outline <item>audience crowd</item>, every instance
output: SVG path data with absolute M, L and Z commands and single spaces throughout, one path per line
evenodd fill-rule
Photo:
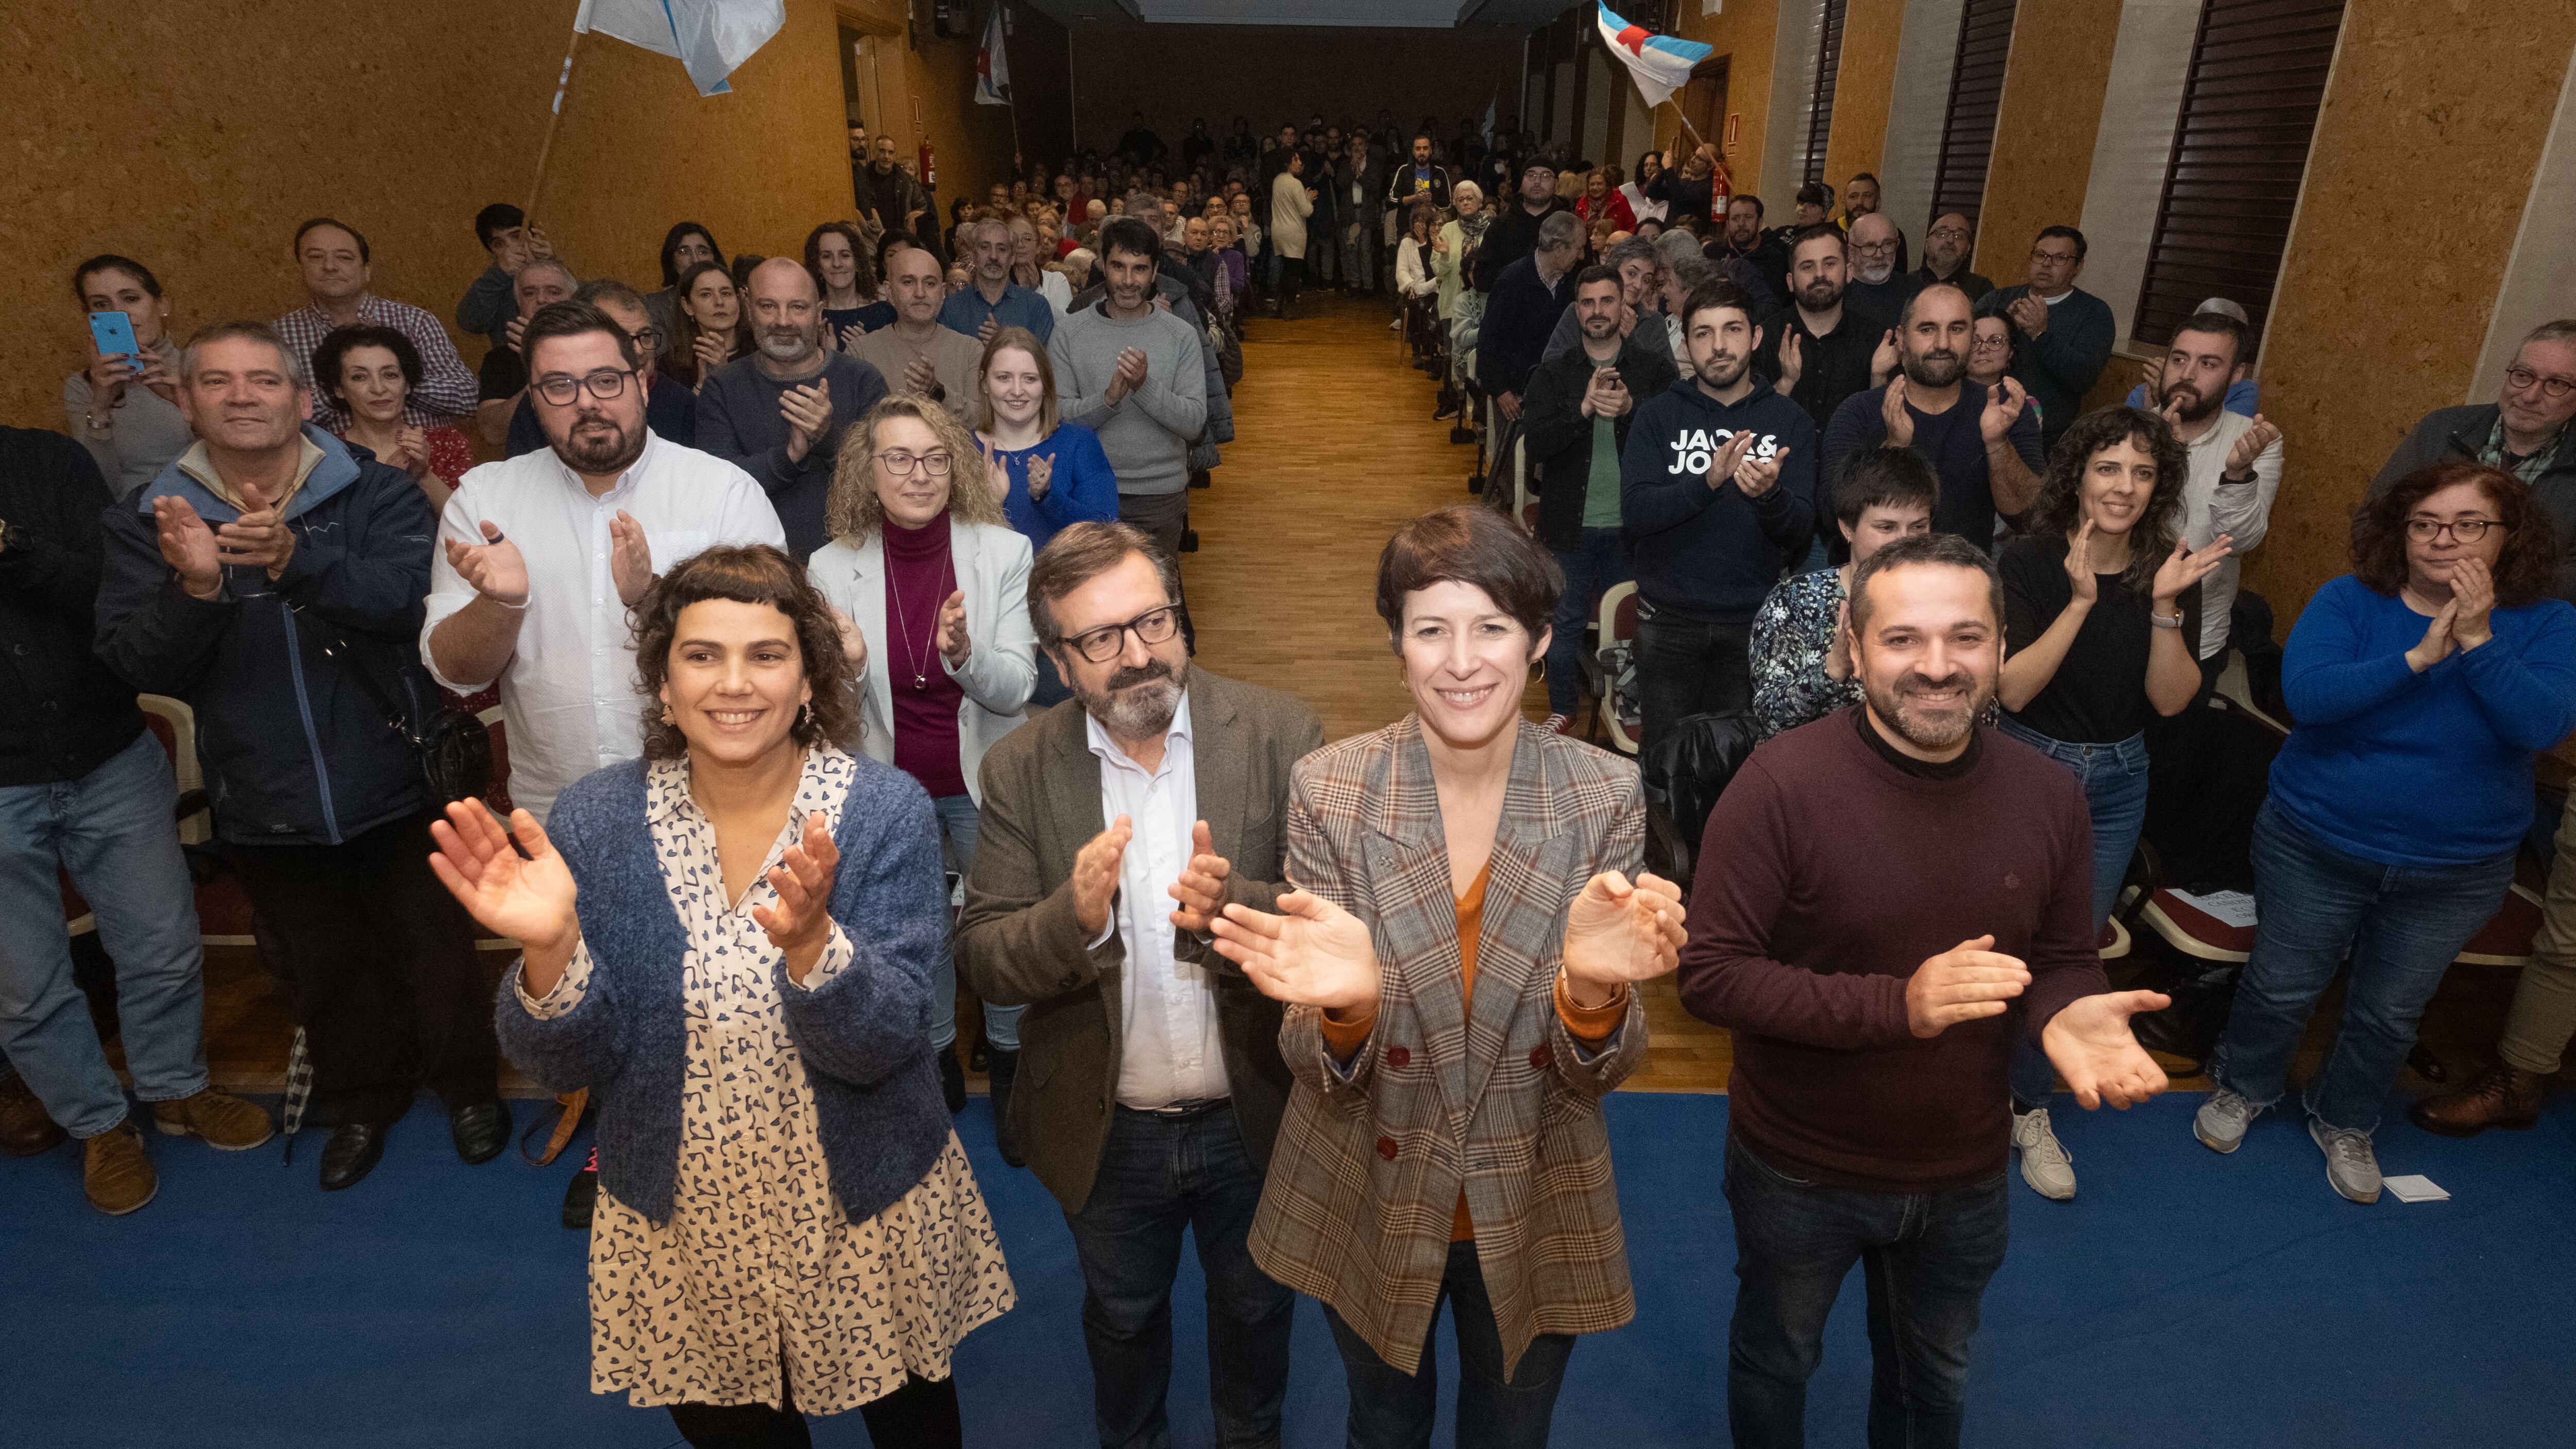
M 2242 852 L 2257 919 L 2192 1132 L 2224 1154 L 2285 1098 L 2307 1021 L 2346 969 L 2336 1043 L 2297 1103 L 2335 1193 L 2378 1199 L 2373 1133 L 2442 972 L 2503 903 L 2535 829 L 2534 761 L 2576 724 L 2576 320 L 2533 328 L 2492 400 L 2424 417 L 2367 488 L 2345 572 L 2310 600 L 2281 651 L 2239 573 L 2283 487 L 2284 431 L 2259 413 L 2247 308 L 2213 297 L 2180 325 L 2124 405 L 2090 408 L 2117 332 L 2073 225 L 2040 229 L 2018 282 L 1976 275 L 1972 218 L 1935 216 L 1914 247 L 1868 174 L 1799 188 L 1778 226 L 1708 148 L 1592 164 L 1517 125 L 1195 122 L 1174 150 L 1136 115 L 1118 144 L 939 198 L 882 137 L 851 128 L 852 209 L 762 257 L 676 222 L 651 292 L 584 271 L 512 205 L 472 218 L 489 263 L 444 323 L 373 290 L 370 238 L 326 216 L 288 234 L 304 305 L 270 321 L 179 319 L 147 260 L 102 253 L 70 270 L 79 307 L 126 320 L 134 351 L 89 352 L 63 383 L 67 434 L 0 428 L 0 1054 L 0 1147 L 23 1156 L 77 1138 L 90 1203 L 130 1214 L 160 1183 L 76 969 L 70 917 L 95 922 L 132 1093 L 161 1133 L 246 1150 L 278 1126 L 206 1072 L 198 891 L 235 881 L 298 1023 L 289 1112 L 325 1126 L 321 1188 L 358 1184 L 424 1087 L 468 1164 L 508 1145 L 501 1058 L 598 1109 L 598 1145 L 564 1209 L 592 1232 L 593 1389 L 668 1410 L 690 1444 L 804 1444 L 803 1414 L 860 1411 L 879 1443 L 959 1443 L 954 1347 L 1016 1302 L 1002 1243 L 954 1130 L 970 1058 L 989 1080 L 1000 1156 L 1055 1196 L 1077 1247 L 1103 1446 L 1165 1443 L 1174 1271 L 1186 1228 L 1205 1268 L 1212 1404 L 1221 1443 L 1278 1442 L 1296 1294 L 1321 1299 L 1350 1384 L 1353 1445 L 1426 1445 L 1437 1409 L 1430 1343 L 1444 1302 L 1458 1334 L 1460 1443 L 1542 1445 L 1576 1337 L 1634 1316 L 1601 1100 L 1645 1060 L 1644 981 L 1675 973 L 1684 1006 L 1735 1034 L 1725 1181 L 1739 1255 L 1726 1369 L 1735 1442 L 1791 1446 L 1844 1273 L 1869 1264 L 1873 1442 L 1957 1444 L 1979 1296 L 2004 1256 L 2008 1168 L 2052 1200 L 2078 1191 L 2050 1106 L 2129 1106 L 2167 1085 L 2131 1027 L 2169 996 L 2112 988 L 2104 967 L 2151 809 L 2233 665 L 2270 660 L 2281 737 Z M 1488 497 L 1404 523 L 1380 555 L 1375 598 L 1414 708 L 1386 728 L 1331 744 L 1303 702 L 1199 667 L 1184 579 L 1190 507 L 1231 442 L 1245 336 L 1323 292 L 1380 299 Z M 2532 1125 L 2576 1023 L 2576 796 L 2496 1064 L 2411 1110 L 2434 1133 Z M 1649 830 L 1729 731 L 1751 747 L 1678 853 Z M 474 956 L 479 936 L 522 948 L 495 997 Z M 1638 759 L 1580 742 L 1588 696 Z M 146 726 L 175 700 L 177 751 Z

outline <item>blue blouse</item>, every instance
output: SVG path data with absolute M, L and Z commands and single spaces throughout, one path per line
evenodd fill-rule
M 1059 529 L 1079 521 L 1115 521 L 1119 510 L 1117 479 L 1095 432 L 1083 423 L 1065 422 L 1050 435 L 1028 449 L 995 451 L 1010 475 L 1010 492 L 1004 504 L 1010 525 L 1029 539 L 1033 552 L 1044 548 Z M 1030 460 L 1041 456 L 1050 459 L 1051 475 L 1045 498 L 1033 502 L 1029 496 L 1028 471 Z

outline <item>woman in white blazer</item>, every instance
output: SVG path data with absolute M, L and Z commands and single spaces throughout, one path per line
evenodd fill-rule
M 1011 527 L 976 441 L 942 406 L 901 393 L 879 402 L 846 434 L 837 457 L 825 522 L 833 540 L 810 557 L 808 574 L 841 617 L 845 651 L 852 659 L 865 753 L 911 773 L 931 795 L 949 862 L 962 874 L 970 866 L 977 836 L 980 764 L 992 744 L 1020 724 L 1036 680 L 1034 636 L 1025 601 L 1032 553 L 1027 537 Z M 964 1075 L 956 1051 L 954 959 L 944 949 L 933 986 L 930 1032 L 952 1111 L 964 1105 Z M 984 1007 L 984 1024 L 998 1122 L 1016 1064 L 1018 1008 Z M 1017 1165 L 1016 1146 L 1005 1142 L 1003 1156 Z
M 1318 192 L 1305 181 L 1306 162 L 1302 152 L 1292 151 L 1284 168 L 1272 182 L 1271 243 L 1279 270 L 1275 288 L 1278 300 L 1278 315 L 1289 315 L 1304 277 L 1307 242 L 1307 219 L 1312 213 Z

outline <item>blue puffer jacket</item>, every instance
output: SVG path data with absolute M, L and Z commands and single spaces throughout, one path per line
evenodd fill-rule
M 285 511 L 298 540 L 287 567 L 273 583 L 259 567 L 227 566 L 223 593 L 209 602 L 190 597 L 159 550 L 152 501 L 167 494 L 185 499 L 211 529 L 236 520 L 240 513 L 176 463 L 104 516 L 105 567 L 96 613 L 96 648 L 110 669 L 139 691 L 183 698 L 196 712 L 197 738 L 218 837 L 234 843 L 338 844 L 421 809 L 426 801 L 414 753 L 364 687 L 324 650 L 321 637 L 345 638 L 378 684 L 418 718 L 435 709 L 440 695 L 416 659 L 437 520 L 417 482 L 308 423 L 303 434 L 324 453 Z M 298 629 L 289 611 L 306 610 L 306 627 Z

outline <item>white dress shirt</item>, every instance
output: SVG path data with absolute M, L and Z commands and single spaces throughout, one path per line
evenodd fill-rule
M 520 550 L 531 584 L 512 657 L 499 674 L 513 801 L 543 821 L 561 790 L 597 768 L 640 755 L 642 714 L 633 635 L 610 570 L 610 522 L 622 509 L 644 527 L 656 575 L 715 543 L 784 545 L 784 532 L 770 501 L 748 474 L 734 464 L 648 433 L 643 453 L 607 493 L 596 498 L 550 448 L 467 471 L 443 510 L 421 643 L 423 662 L 444 687 L 470 695 L 494 681 L 454 679 L 442 672 L 428 642 L 440 624 L 477 596 L 446 559 L 443 540 L 483 544 L 479 524 L 489 520 Z
M 1179 904 L 1167 893 L 1189 861 L 1198 813 L 1188 699 L 1185 693 L 1168 728 L 1160 766 L 1150 773 L 1118 747 L 1096 719 L 1085 715 L 1088 746 L 1101 762 L 1103 828 L 1126 814 L 1135 831 L 1122 857 L 1120 887 L 1112 923 L 1126 942 L 1122 987 L 1122 1053 L 1115 1099 L 1123 1106 L 1145 1110 L 1231 1096 L 1223 1054 L 1213 972 L 1176 958 L 1170 913 Z
M 2239 439 L 2252 427 L 2253 418 L 2222 410 L 2213 426 L 2186 447 L 2189 469 L 2183 497 L 2182 535 L 2194 551 L 2209 546 L 2220 532 L 2232 535 L 2231 553 L 2201 580 L 2201 638 L 2193 642 L 2196 657 L 2205 660 L 2223 652 L 2230 636 L 2232 605 L 2239 590 L 2243 555 L 2261 543 L 2268 530 L 2268 513 L 2280 485 L 2283 462 L 2282 440 L 2275 439 L 2258 454 L 2251 467 L 2252 482 L 2231 484 L 2221 482 L 2225 461 Z

